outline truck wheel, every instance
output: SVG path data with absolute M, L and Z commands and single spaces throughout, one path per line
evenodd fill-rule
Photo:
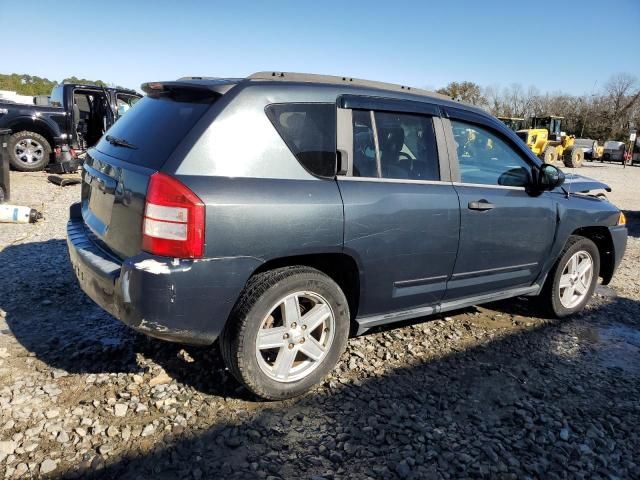
M 584 152 L 580 149 L 573 149 L 565 155 L 564 160 L 564 166 L 571 168 L 578 168 L 582 165 L 584 158 Z
M 26 131 L 20 131 L 11 135 L 8 142 L 8 146 L 10 162 L 14 169 L 19 171 L 30 172 L 43 170 L 49 162 L 52 150 L 48 141 L 41 135 L 34 132 Z
M 330 278 L 319 271 L 308 267 L 297 266 L 281 268 L 255 275 L 248 283 L 233 311 L 221 336 L 221 350 L 225 363 L 233 375 L 252 392 L 260 397 L 271 400 L 280 400 L 298 396 L 317 384 L 333 369 L 346 347 L 350 324 L 349 308 L 346 297 L 338 285 Z
M 589 239 L 579 236 L 570 236 L 558 260 L 550 272 L 539 298 L 542 305 L 546 311 L 559 318 L 573 314 L 582 310 L 591 297 L 596 286 L 600 267 L 600 256 L 597 246 Z
M 545 163 L 550 163 L 554 162 L 557 158 L 557 153 L 555 147 L 551 146 L 547 146 L 545 150 L 544 151 L 543 159 Z

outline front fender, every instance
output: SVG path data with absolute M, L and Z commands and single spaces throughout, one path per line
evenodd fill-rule
M 559 257 L 570 236 L 579 230 L 600 229 L 607 232 L 618 223 L 620 210 L 609 202 L 596 197 L 581 195 L 571 195 L 567 197 L 564 193 L 551 192 L 556 209 L 556 229 L 553 246 L 548 257 L 544 263 L 541 273 L 536 283 L 542 285 L 547 275 Z

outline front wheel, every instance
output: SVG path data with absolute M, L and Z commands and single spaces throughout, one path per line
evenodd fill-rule
M 226 364 L 232 374 L 254 394 L 269 400 L 280 400 L 295 397 L 305 392 L 318 383 L 333 369 L 346 347 L 350 324 L 348 303 L 340 287 L 330 278 L 317 270 L 303 266 L 281 268 L 255 275 L 249 282 L 235 307 L 221 338 L 221 349 Z
M 569 168 L 578 168 L 582 165 L 584 158 L 584 154 L 582 150 L 577 148 L 574 148 L 565 154 L 564 161 L 564 165 Z
M 543 155 L 543 159 L 545 163 L 551 163 L 557 160 L 557 152 L 554 146 L 547 146 L 544 151 Z
M 597 246 L 590 240 L 584 237 L 576 236 L 571 236 L 561 254 L 559 259 L 549 274 L 541 295 L 540 300 L 549 312 L 559 318 L 568 316 L 582 310 L 590 299 L 596 286 L 600 267 L 600 256 Z

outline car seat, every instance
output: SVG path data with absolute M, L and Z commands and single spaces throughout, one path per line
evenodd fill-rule
M 399 126 L 392 126 L 388 127 L 380 127 L 378 130 L 378 137 L 380 149 L 382 176 L 386 178 L 393 178 L 406 179 L 410 178 L 409 169 L 400 164 L 400 153 L 404 145 L 404 130 Z

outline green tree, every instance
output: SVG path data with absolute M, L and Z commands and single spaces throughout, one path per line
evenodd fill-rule
M 50 94 L 53 87 L 59 84 L 59 82 L 36 76 L 25 74 L 19 74 L 14 73 L 10 74 L 0 74 L 0 90 L 8 90 L 13 91 L 23 95 L 46 95 Z M 63 80 L 62 83 L 77 83 L 107 87 L 107 83 L 101 80 L 91 80 L 79 78 L 72 76 Z
M 483 95 L 480 86 L 472 82 L 467 81 L 459 82 L 449 82 L 449 84 L 445 87 L 438 90 L 436 92 L 449 96 L 455 100 L 465 102 L 473 105 L 482 106 L 488 104 L 487 100 Z
M 57 81 L 52 81 L 46 78 L 24 74 L 17 74 L 0 74 L 0 90 L 11 90 L 23 95 L 32 95 L 49 94 L 53 86 L 57 85 Z
M 107 88 L 108 84 L 101 80 L 90 80 L 82 78 L 78 78 L 74 76 L 66 78 L 65 78 L 62 83 L 74 83 L 90 85 L 94 85 Z

